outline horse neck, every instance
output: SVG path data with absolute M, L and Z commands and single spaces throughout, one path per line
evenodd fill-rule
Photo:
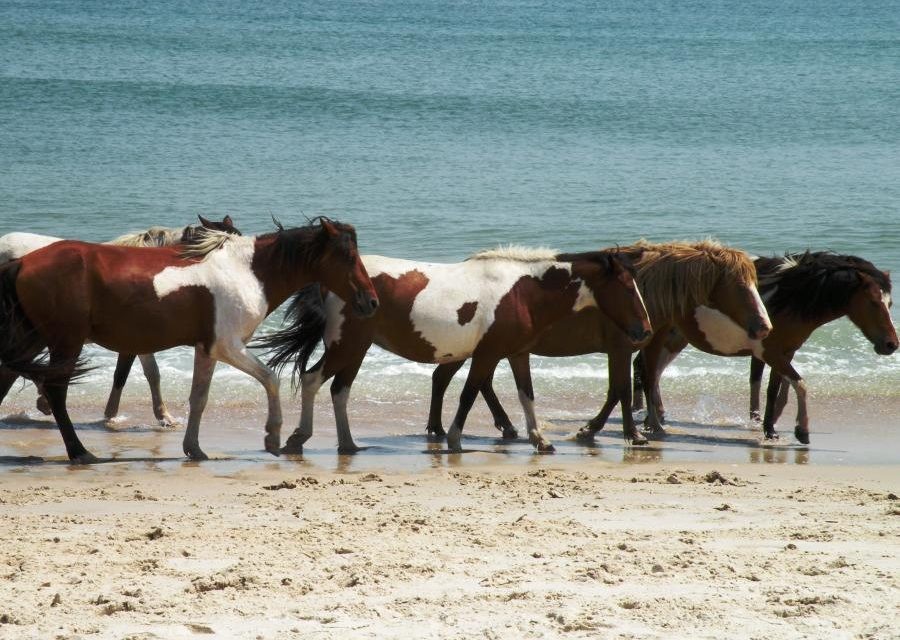
M 284 302 L 289 297 L 305 286 L 315 281 L 317 277 L 315 270 L 303 267 L 287 267 L 277 254 L 275 236 L 269 237 L 260 237 L 255 240 L 254 253 L 252 264 L 252 270 L 262 284 L 267 301 L 268 309 L 267 313 L 270 313 Z
M 589 287 L 584 278 L 578 274 L 577 265 L 573 263 L 564 263 L 566 266 L 552 265 L 538 278 L 542 283 L 533 287 L 529 294 L 532 317 L 536 325 L 543 327 L 574 313 L 582 285 L 589 289 L 592 296 L 596 298 L 598 293 Z

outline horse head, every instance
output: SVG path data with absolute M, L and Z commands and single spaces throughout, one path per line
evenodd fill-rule
M 361 317 L 371 317 L 375 312 L 379 303 L 377 295 L 358 251 L 356 231 L 352 225 L 342 223 L 320 216 L 319 244 L 320 248 L 318 262 L 319 280 L 324 286 L 350 305 L 354 312 Z
M 876 353 L 880 355 L 889 355 L 898 349 L 898 339 L 889 310 L 892 304 L 890 278 L 888 273 L 882 271 L 883 280 L 861 271 L 848 272 L 857 283 L 856 290 L 850 299 L 846 315 L 863 333 L 872 344 Z
M 751 277 L 743 277 L 733 273 L 726 273 L 721 276 L 713 287 L 709 295 L 708 306 L 722 313 L 746 332 L 748 338 L 752 340 L 761 340 L 768 336 L 772 328 L 768 313 L 757 289 L 755 275 Z M 748 263 L 753 270 L 752 263 L 748 259 Z
M 585 284 L 591 291 L 600 311 L 626 335 L 635 347 L 641 346 L 648 341 L 652 334 L 652 330 L 649 315 L 640 292 L 635 281 L 635 270 L 629 258 L 617 250 L 607 249 L 589 255 L 585 265 L 580 268 Z
M 183 238 L 184 241 L 188 241 L 201 229 L 206 229 L 223 232 L 235 235 L 242 235 L 240 231 L 234 226 L 232 218 L 228 215 L 224 216 L 221 222 L 212 221 L 207 219 L 200 215 L 197 216 L 201 224 L 200 227 L 194 226 L 185 227 Z

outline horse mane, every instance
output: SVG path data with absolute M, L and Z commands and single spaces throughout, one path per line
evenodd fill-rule
M 209 254 L 225 245 L 230 240 L 237 237 L 242 237 L 225 231 L 216 230 L 201 227 L 197 229 L 191 238 L 183 242 L 179 254 L 183 258 L 205 259 Z M 182 242 L 180 237 L 178 242 Z
M 108 244 L 113 245 L 131 247 L 160 247 L 176 245 L 180 242 L 185 228 L 174 229 L 166 227 L 154 226 L 144 231 L 126 234 L 109 241 Z
M 476 252 L 468 257 L 466 261 L 482 261 L 499 260 L 530 263 L 556 261 L 559 252 L 545 247 L 533 248 L 516 245 L 507 245 Z
M 642 239 L 633 245 L 621 248 L 622 252 L 630 256 L 637 270 L 637 281 L 651 316 L 655 318 L 670 318 L 678 314 L 686 313 L 697 306 L 706 304 L 714 288 L 721 277 L 728 276 L 745 283 L 755 285 L 757 281 L 756 270 L 748 254 L 744 251 L 726 246 L 713 239 L 707 239 L 695 242 L 680 242 L 652 243 Z
M 298 268 L 308 268 L 314 265 L 327 245 L 332 240 L 322 223 L 327 222 L 343 233 L 339 245 L 347 250 L 349 257 L 350 245 L 356 243 L 356 233 L 352 226 L 337 221 L 324 216 L 318 216 L 309 220 L 308 224 L 300 227 L 285 228 L 275 219 L 276 231 L 259 236 L 257 240 L 266 240 L 273 239 L 272 248 L 272 257 L 280 266 L 287 269 Z
M 890 293 L 892 285 L 889 275 L 876 267 L 870 262 L 857 256 L 836 254 L 830 251 L 811 252 L 807 251 L 802 253 L 787 253 L 781 258 L 760 258 L 756 262 L 761 284 L 761 289 L 771 312 L 788 312 L 800 318 L 810 320 L 841 313 L 846 309 L 850 299 L 864 284 L 866 276 L 874 280 L 883 292 Z

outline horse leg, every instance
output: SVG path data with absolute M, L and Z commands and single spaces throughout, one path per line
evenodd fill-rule
M 659 378 L 661 371 L 660 365 L 664 362 L 665 340 L 669 329 L 662 329 L 653 335 L 650 342 L 642 351 L 644 362 L 644 368 L 647 397 L 647 414 L 644 421 L 645 430 L 657 433 L 665 433 L 662 424 L 662 405 L 659 392 Z
M 764 372 L 765 362 L 755 357 L 751 357 L 750 378 L 749 377 L 750 387 L 750 419 L 752 423 L 759 424 L 761 420 L 760 411 L 760 402 L 761 380 Z
M 432 386 L 428 421 L 425 432 L 431 437 L 440 438 L 446 437 L 446 433 L 442 425 L 442 406 L 446 391 L 453 377 L 463 365 L 465 361 L 461 361 L 438 365 L 432 375 Z
M 632 395 L 633 397 L 632 408 L 634 412 L 638 412 L 644 408 L 644 367 L 642 354 L 639 350 L 633 361 L 633 382 Z
M 508 358 L 513 373 L 518 392 L 520 402 L 524 412 L 529 441 L 539 453 L 551 453 L 555 451 L 554 447 L 544 436 L 540 430 L 534 408 L 534 395 L 529 360 L 529 354 L 525 353 Z
M 18 377 L 18 375 L 13 372 L 0 367 L 0 404 L 1 404 L 12 387 Z
M 788 401 L 789 386 L 789 380 L 784 377 L 780 377 L 779 388 L 773 418 L 773 424 L 777 423 Z
M 61 372 L 51 380 L 44 380 L 42 385 L 66 448 L 70 461 L 80 464 L 91 464 L 97 462 L 97 458 L 86 450 L 77 435 L 66 408 L 67 392 L 72 372 L 81 349 L 80 348 L 65 352 L 51 351 L 49 363 L 51 367 L 59 367 Z
M 136 357 L 135 355 L 119 353 L 113 379 L 113 386 L 110 392 L 104 412 L 104 418 L 108 421 L 112 420 L 118 414 L 122 391 L 126 382 L 131 368 Z
M 281 429 L 283 421 L 280 399 L 280 381 L 276 373 L 249 351 L 244 343 L 238 342 L 233 344 L 221 345 L 216 351 L 216 356 L 224 362 L 253 377 L 262 384 L 267 394 L 268 408 L 265 429 L 264 447 L 266 451 L 279 456 L 281 447 Z
M 481 390 L 482 396 L 488 406 L 494 420 L 495 427 L 502 432 L 502 438 L 506 440 L 514 440 L 518 438 L 518 433 L 505 410 L 499 400 L 493 388 L 493 371 L 488 379 L 482 386 Z M 528 356 L 525 353 L 526 361 Z
M 301 375 L 301 415 L 298 427 L 290 435 L 281 451 L 285 454 L 302 454 L 304 444 L 313 434 L 313 422 L 315 398 L 320 388 L 334 373 L 330 368 L 330 352 L 326 351 L 325 357 L 311 369 Z
M 191 460 L 205 460 L 209 458 L 200 448 L 198 439 L 199 435 L 199 424 L 206 405 L 212 377 L 217 361 L 208 354 L 202 345 L 196 345 L 195 350 L 193 376 L 190 396 L 188 421 L 183 442 L 183 451 Z
M 357 361 L 344 368 L 335 375 L 330 389 L 335 416 L 338 441 L 338 454 L 350 454 L 358 452 L 360 448 L 354 443 L 350 429 L 347 407 L 351 387 L 364 357 L 364 352 Z
M 458 409 L 447 435 L 448 448 L 451 452 L 458 453 L 462 451 L 461 444 L 461 433 L 467 416 L 477 396 L 479 390 L 490 376 L 496 367 L 498 360 L 481 357 L 476 355 L 472 360 L 470 369 L 460 397 Z
M 161 379 L 159 369 L 154 354 L 144 354 L 138 356 L 150 389 L 153 409 L 154 414 L 160 425 L 164 427 L 173 427 L 180 426 L 178 422 L 170 413 L 162 397 L 161 390 Z
M 809 424 L 807 402 L 807 392 L 805 382 L 792 365 L 793 352 L 779 356 L 767 362 L 773 370 L 768 390 L 766 411 L 763 425 L 766 439 L 776 438 L 774 427 L 774 419 L 779 388 L 782 383 L 781 379 L 782 375 L 794 389 L 798 402 L 797 420 L 794 431 L 796 439 L 803 444 L 809 444 Z

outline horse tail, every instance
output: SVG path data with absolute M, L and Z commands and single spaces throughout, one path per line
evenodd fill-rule
M 254 341 L 253 346 L 268 349 L 268 365 L 279 372 L 292 360 L 292 386 L 296 387 L 298 376 L 320 366 L 321 360 L 311 367 L 306 366 L 316 348 L 324 337 L 326 322 L 325 308 L 322 289 L 318 283 L 305 287 L 296 293 L 289 304 L 284 317 L 285 328 L 273 333 L 260 337 Z
M 21 266 L 21 261 L 17 259 L 0 265 L 0 369 L 8 371 L 22 377 L 41 382 L 45 381 L 52 382 L 57 378 L 64 376 L 72 379 L 82 376 L 88 371 L 80 358 L 70 359 L 51 364 L 45 351 L 46 343 L 27 316 L 20 302 L 16 286 L 16 282 Z

